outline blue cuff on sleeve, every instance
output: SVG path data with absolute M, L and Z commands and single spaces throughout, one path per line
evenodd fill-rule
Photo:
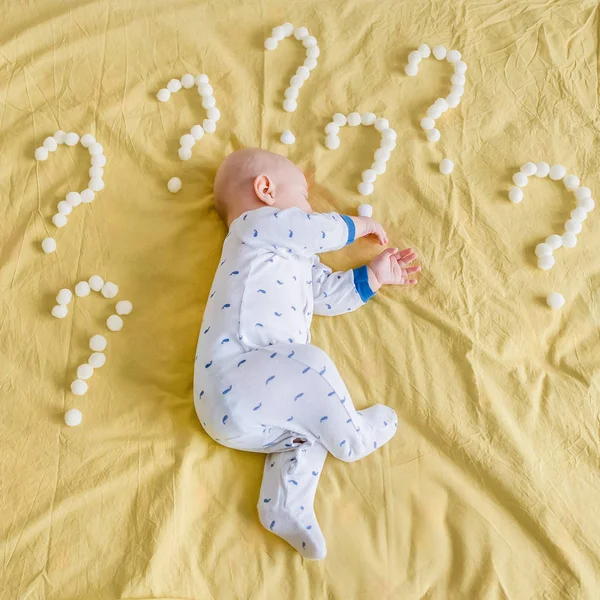
M 368 283 L 368 270 L 365 264 L 362 266 L 353 270 L 354 283 L 356 288 L 363 303 L 366 303 L 374 294 Z
M 345 215 L 340 215 L 346 224 L 348 228 L 348 239 L 346 245 L 353 243 L 355 239 L 355 235 L 356 229 L 353 220 L 349 217 Z

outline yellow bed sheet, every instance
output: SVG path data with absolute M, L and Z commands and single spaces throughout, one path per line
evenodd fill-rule
M 526 160 L 562 163 L 598 192 L 598 4 L 587 0 L 536 1 L 340 0 L 109 1 L 3 0 L 0 47 L 0 596 L 5 600 L 179 599 L 514 600 L 597 599 L 600 594 L 600 453 L 599 410 L 600 224 L 592 212 L 574 249 L 557 251 L 553 270 L 538 271 L 532 248 L 552 232 L 559 233 L 576 201 L 562 184 L 533 178 L 517 206 L 506 199 L 512 173 Z M 370 200 L 395 244 L 418 248 L 424 269 L 417 289 L 387 289 L 357 314 L 315 321 L 314 338 L 336 361 L 359 407 L 382 400 L 399 412 L 400 434 L 382 450 L 352 466 L 329 459 L 317 497 L 317 513 L 329 544 L 325 561 L 308 563 L 280 539 L 261 529 L 255 510 L 264 457 L 221 448 L 201 431 L 192 406 L 192 367 L 197 334 L 225 231 L 211 205 L 212 178 L 222 157 L 240 146 L 260 146 L 280 152 L 302 165 L 309 178 L 316 208 L 354 213 L 361 199 L 355 189 L 379 141 L 372 128 L 344 128 L 339 151 L 325 150 L 322 130 L 335 112 L 357 110 L 385 116 L 398 131 L 398 145 Z M 92 378 L 88 395 L 77 399 L 67 391 L 78 364 L 87 360 L 87 338 L 102 331 L 114 304 L 97 296 L 75 300 L 62 322 L 49 316 L 56 292 L 96 273 L 116 283 L 135 307 L 122 332 L 108 334 L 107 364 Z M 95 134 L 106 151 L 105 188 L 91 204 L 78 207 L 58 234 L 58 252 L 47 256 L 39 250 L 57 203 L 67 191 L 85 188 L 89 159 L 84 149 L 62 147 L 43 164 L 33 160 L 33 150 L 57 129 Z M 416 79 L 404 75 L 407 53 L 423 42 L 460 48 L 469 67 L 464 101 L 438 121 L 442 137 L 438 145 L 427 143 L 418 123 L 433 100 L 448 93 L 451 68 L 432 59 L 424 62 Z M 198 142 L 188 163 L 177 160 L 178 138 L 206 115 L 195 90 L 179 92 L 165 105 L 155 99 L 157 90 L 185 72 L 209 74 L 222 115 L 217 132 Z M 271 27 L 287 20 L 310 28 L 323 51 L 292 115 L 281 110 L 284 87 L 304 56 L 301 44 L 288 39 L 272 54 L 262 48 Z M 375 253 L 375 243 L 364 240 L 325 259 L 336 268 L 356 267 Z M 61 423 L 65 409 L 81 407 L 84 424 L 71 430 Z M 552 312 L 543 302 L 550 291 L 561 291 L 567 300 L 561 312 Z M 436 163 L 446 155 L 457 164 L 450 178 L 439 174 Z M 277 141 L 282 130 L 293 129 L 299 141 L 289 148 Z M 184 187 L 177 196 L 167 193 L 166 180 L 180 175 Z

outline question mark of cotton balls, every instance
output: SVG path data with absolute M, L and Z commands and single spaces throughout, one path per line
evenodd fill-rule
M 338 112 L 332 117 L 332 121 L 325 126 L 325 146 L 331 150 L 336 150 L 340 145 L 339 132 L 345 126 L 356 127 L 360 125 L 373 126 L 381 135 L 380 147 L 374 152 L 374 161 L 369 169 L 365 170 L 362 174 L 362 180 L 357 189 L 360 194 L 365 196 L 373 194 L 376 177 L 386 172 L 388 161 L 396 145 L 397 134 L 395 130 L 391 128 L 387 119 L 378 117 L 372 112 L 361 113 L 353 112 L 347 115 Z
M 287 112 L 294 112 L 297 108 L 297 101 L 300 89 L 309 78 L 311 72 L 318 64 L 317 60 L 320 55 L 320 51 L 316 38 L 310 35 L 307 27 L 301 27 L 295 28 L 291 23 L 287 22 L 282 25 L 274 27 L 271 32 L 271 36 L 265 39 L 264 46 L 267 51 L 271 51 L 276 49 L 280 41 L 293 35 L 297 41 L 301 41 L 306 50 L 306 58 L 303 64 L 297 68 L 296 73 L 291 78 L 289 87 L 286 89 L 284 94 L 283 109 Z M 286 130 L 281 135 L 280 139 L 282 143 L 289 145 L 295 143 L 295 136 L 290 130 Z
M 171 79 L 166 86 L 157 93 L 157 99 L 164 103 L 170 99 L 172 94 L 176 93 L 183 89 L 190 89 L 196 86 L 198 93 L 202 99 L 202 105 L 206 110 L 206 118 L 201 125 L 197 124 L 192 126 L 189 133 L 184 134 L 180 139 L 180 147 L 178 151 L 179 158 L 183 161 L 189 160 L 192 155 L 192 149 L 198 141 L 202 139 L 206 133 L 214 133 L 221 115 L 217 107 L 213 89 L 206 74 L 193 75 L 188 73 L 177 79 Z M 172 177 L 167 184 L 168 190 L 173 193 L 178 193 L 183 185 L 179 177 Z
M 428 44 L 420 44 L 417 51 L 412 51 L 408 57 L 408 63 L 405 69 L 406 76 L 417 76 L 421 60 L 429 58 L 432 54 L 439 61 L 445 60 L 453 66 L 455 72 L 451 77 L 452 88 L 450 92 L 446 98 L 439 98 L 428 108 L 426 116 L 421 119 L 420 124 L 426 135 L 428 141 L 435 143 L 439 141 L 441 137 L 440 131 L 436 127 L 436 122 L 447 110 L 458 106 L 465 91 L 467 64 L 461 60 L 462 56 L 458 50 L 451 50 L 447 51 L 445 47 L 440 45 L 434 47 L 432 52 Z M 452 172 L 454 165 L 450 159 L 446 158 L 441 161 L 439 166 L 440 172 L 447 175 Z
M 64 319 L 69 313 L 68 307 L 72 300 L 74 295 L 80 298 L 89 296 L 92 291 L 99 292 L 105 299 L 113 299 L 118 295 L 119 289 L 117 285 L 109 281 L 105 282 L 101 276 L 93 275 L 86 281 L 79 281 L 74 288 L 74 293 L 68 288 L 61 289 L 58 293 L 56 299 L 57 304 L 53 308 L 51 313 L 55 318 Z M 93 352 L 89 357 L 87 362 L 77 366 L 77 377 L 71 384 L 70 388 L 73 395 L 82 396 L 88 392 L 88 381 L 93 375 L 96 369 L 102 368 L 106 361 L 106 357 L 104 353 L 108 343 L 104 335 L 96 334 L 90 338 L 89 347 Z M 132 303 L 126 299 L 116 303 L 115 313 L 109 316 L 106 323 L 109 330 L 115 332 L 120 331 L 124 323 L 122 317 L 131 313 L 133 309 Z M 82 413 L 77 409 L 70 409 L 65 414 L 65 423 L 69 426 L 78 426 L 82 421 Z
M 95 199 L 95 194 L 104 188 L 103 176 L 105 166 L 107 162 L 102 145 L 96 141 L 95 137 L 88 133 L 80 137 L 77 133 L 72 132 L 66 133 L 60 130 L 44 140 L 43 145 L 37 148 L 34 153 L 35 159 L 40 162 L 48 160 L 49 154 L 56 151 L 59 145 L 75 146 L 79 143 L 88 150 L 91 160 L 91 165 L 88 172 L 90 178 L 87 188 L 80 192 L 75 191 L 67 192 L 65 200 L 60 201 L 57 206 L 57 212 L 52 218 L 52 222 L 57 229 L 64 227 L 68 221 L 68 217 L 76 207 L 83 203 L 90 203 Z M 56 241 L 53 237 L 46 237 L 41 243 L 44 253 L 49 254 L 55 251 L 57 246 Z
M 538 267 L 543 270 L 550 270 L 556 262 L 552 253 L 560 248 L 574 248 L 577 243 L 577 236 L 582 230 L 582 224 L 595 206 L 591 191 L 588 187 L 582 186 L 579 178 L 575 175 L 567 175 L 566 169 L 563 165 L 557 164 L 551 166 L 545 162 L 526 162 L 513 177 L 514 186 L 509 190 L 508 197 L 515 204 L 520 203 L 524 197 L 523 188 L 527 186 L 530 177 L 535 176 L 542 178 L 549 176 L 554 181 L 562 181 L 567 190 L 573 192 L 577 203 L 576 208 L 571 211 L 570 218 L 566 221 L 562 235 L 552 234 L 543 242 L 536 246 L 535 253 L 538 259 Z M 551 308 L 558 310 L 563 306 L 565 301 L 563 295 L 553 291 L 547 298 L 547 303 Z

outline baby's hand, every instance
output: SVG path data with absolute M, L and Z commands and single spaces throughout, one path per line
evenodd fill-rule
M 370 217 L 362 217 L 352 217 L 356 228 L 355 237 L 357 238 L 372 234 L 377 236 L 381 245 L 386 245 L 388 242 L 388 237 L 382 225 Z
M 413 285 L 417 283 L 417 279 L 410 279 L 408 275 L 421 271 L 421 266 L 409 266 L 416 258 L 416 254 L 411 247 L 401 251 L 396 248 L 389 248 L 385 250 L 367 265 L 370 272 L 369 283 L 373 291 L 376 291 L 383 285 L 389 284 L 394 285 Z

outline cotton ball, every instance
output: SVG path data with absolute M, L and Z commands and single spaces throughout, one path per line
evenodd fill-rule
M 207 75 L 205 74 L 200 74 L 195 77 L 195 82 L 196 86 L 200 86 L 200 85 L 205 83 L 209 83 L 209 79 Z
M 64 144 L 65 142 L 65 137 L 66 133 L 62 130 L 57 130 L 53 135 L 54 138 L 58 145 L 59 144 Z
M 404 70 L 406 75 L 411 76 L 416 76 L 418 73 L 418 68 L 417 64 L 413 63 L 410 63 L 406 65 Z
M 43 161 L 47 160 L 48 156 L 48 151 L 45 147 L 41 146 L 43 147 L 39 147 L 35 150 L 34 155 L 37 161 Z
M 221 114 L 219 110 L 216 106 L 212 107 L 207 108 L 207 118 L 213 121 L 217 122 L 220 118 Z
M 70 132 L 65 134 L 64 142 L 66 145 L 71 147 L 76 145 L 79 141 L 79 137 L 78 133 Z
M 89 180 L 88 184 L 88 188 L 95 192 L 101 191 L 104 187 L 104 183 L 102 178 L 96 177 L 94 177 Z
M 536 176 L 540 178 L 543 178 L 549 175 L 550 167 L 548 163 L 541 161 L 543 162 L 540 162 L 536 163 Z
M 86 134 L 85 134 L 80 138 L 80 142 L 83 147 L 87 148 L 97 141 L 96 140 L 95 138 L 92 134 L 88 133 Z
M 214 133 L 216 130 L 216 122 L 210 119 L 205 119 L 202 124 L 203 130 L 207 133 Z
M 461 53 L 457 50 L 449 50 L 446 55 L 446 60 L 450 63 L 454 64 L 460 61 L 462 57 Z
M 546 243 L 541 243 L 536 246 L 535 251 L 536 256 L 539 257 L 545 256 L 552 255 L 552 249 L 550 245 Z
M 106 349 L 107 345 L 107 339 L 102 335 L 98 334 L 91 337 L 89 341 L 89 346 L 93 351 L 98 352 L 102 352 Z
M 435 125 L 435 121 L 432 118 L 426 117 L 421 120 L 420 124 L 422 129 L 426 131 L 429 130 L 433 129 Z
M 212 86 L 207 81 L 198 85 L 198 94 L 203 97 L 207 97 L 212 96 L 214 91 Z
M 53 137 L 48 137 L 43 141 L 43 146 L 46 150 L 50 152 L 54 152 L 56 150 L 58 145 L 56 141 Z
M 67 216 L 63 214 L 59 213 L 57 213 L 52 217 L 52 221 L 54 225 L 58 228 L 60 228 L 64 227 L 67 223 Z
M 95 196 L 95 192 L 89 188 L 85 188 L 80 194 L 82 203 L 90 203 L 94 200 Z
M 366 112 L 361 114 L 361 124 L 365 126 L 370 126 L 374 124 L 376 120 L 377 117 L 376 117 L 375 113 L 370 112 Z
M 56 297 L 57 304 L 62 305 L 67 305 L 71 302 L 73 294 L 70 289 L 64 288 L 59 291 Z
M 65 201 L 60 201 L 57 205 L 57 209 L 60 214 L 68 215 L 72 212 L 73 208 L 72 206 Z
M 96 292 L 99 292 L 102 288 L 104 284 L 104 280 L 98 275 L 94 275 L 89 278 L 88 282 L 90 286 L 91 289 Z
M 190 148 L 194 146 L 196 142 L 196 140 L 194 136 L 190 134 L 185 134 L 181 136 L 180 141 L 180 146 L 186 148 Z
M 522 173 L 529 177 L 535 175 L 537 171 L 537 169 L 536 165 L 532 162 L 528 162 L 521 166 L 520 171 Z
M 55 318 L 62 319 L 66 317 L 68 313 L 68 308 L 64 305 L 58 305 L 53 307 L 51 313 Z
M 432 128 L 426 132 L 427 140 L 434 143 L 440 140 L 441 136 L 440 132 L 437 128 Z
M 265 39 L 264 46 L 266 50 L 271 51 L 277 48 L 278 44 L 277 40 L 271 37 L 269 37 Z
M 577 189 L 575 188 L 578 188 L 580 184 L 580 180 L 577 176 L 573 175 L 568 175 L 564 177 L 563 182 L 565 186 L 568 190 L 573 191 Z
M 100 155 L 104 153 L 103 152 L 104 149 L 101 143 L 96 142 L 89 146 L 88 151 L 92 156 L 96 155 Z
M 560 164 L 556 164 L 551 166 L 549 171 L 549 175 L 552 180 L 560 180 L 564 178 L 566 174 L 566 168 Z
M 194 86 L 195 82 L 194 76 L 188 73 L 183 76 L 182 75 L 181 82 L 182 86 L 186 89 L 190 89 Z
M 459 95 L 457 96 L 462 97 L 463 94 L 464 96 L 464 86 L 458 85 L 452 85 L 451 88 L 451 93 L 454 94 Z
M 197 125 L 192 126 L 190 130 L 190 134 L 195 138 L 193 139 L 200 140 L 204 135 L 204 131 L 202 127 L 202 126 L 197 124 Z
M 53 253 L 56 249 L 56 242 L 53 238 L 47 237 L 42 242 L 42 249 L 44 253 L 48 254 Z
M 340 140 L 338 136 L 337 135 L 331 134 L 332 135 L 327 135 L 325 139 L 325 145 L 328 149 L 333 150 L 337 149 L 340 145 Z
M 88 173 L 90 177 L 97 177 L 102 178 L 104 174 L 104 169 L 101 167 L 97 166 L 93 166 L 89 169 Z
M 312 59 L 317 59 L 320 55 L 320 51 L 319 46 L 315 45 L 308 48 L 307 47 L 306 54 L 307 58 Z
M 361 124 L 361 117 L 359 113 L 357 112 L 353 112 L 349 114 L 347 118 L 347 122 L 349 126 L 353 127 L 357 126 Z
M 119 301 L 116 305 L 116 310 L 118 315 L 127 315 L 131 313 L 133 309 L 133 306 L 131 302 L 127 300 L 121 300 L 123 301 Z
M 450 159 L 446 158 L 440 162 L 439 167 L 440 171 L 442 174 L 449 175 L 452 171 L 454 167 L 454 164 Z
M 166 102 L 170 99 L 171 93 L 168 89 L 164 88 L 163 88 L 158 91 L 157 95 L 157 99 L 161 102 Z
M 443 113 L 447 111 L 449 107 L 448 101 L 443 98 L 438 98 L 434 103 L 433 107 L 434 106 L 438 107 L 441 112 Z
M 317 66 L 318 62 L 316 58 L 316 57 L 307 56 L 303 64 L 307 68 L 311 71 Z M 318 48 L 316 47 L 307 50 L 307 55 L 310 53 L 315 53 L 311 51 L 318 50 Z
M 305 79 L 299 75 L 295 74 L 297 75 L 292 76 L 290 80 L 290 87 L 299 89 L 303 86 Z
M 296 139 L 293 133 L 289 130 L 285 130 L 281 135 L 280 140 L 283 144 L 290 145 L 294 144 Z
M 82 380 L 86 380 L 92 377 L 94 370 L 92 366 L 86 363 L 78 366 L 77 371 L 77 377 Z
M 567 232 L 562 235 L 563 246 L 566 248 L 572 248 L 576 246 L 577 242 L 577 238 L 575 234 L 570 232 Z
M 178 151 L 179 158 L 183 161 L 186 161 L 190 159 L 192 155 L 192 151 L 191 148 L 187 147 L 180 147 Z
M 317 46 L 317 41 L 315 37 L 310 35 L 305 37 L 304 37 L 302 41 L 304 47 L 307 48 Z
M 335 113 L 332 118 L 332 121 L 341 127 L 345 126 L 347 122 L 347 117 L 341 113 Z
M 289 22 L 285 22 L 282 26 L 283 31 L 285 37 L 290 37 L 294 32 L 294 28 L 293 24 Z
M 179 177 L 173 177 L 168 181 L 167 186 L 168 190 L 172 193 L 176 193 L 180 191 L 182 187 L 182 183 Z
M 390 151 L 382 148 L 380 148 L 375 151 L 374 156 L 374 160 L 377 161 L 381 161 L 386 162 L 389 160 L 390 156 Z
M 442 114 L 442 111 L 440 107 L 435 105 L 433 105 L 428 108 L 427 113 L 427 117 L 431 118 L 431 119 L 435 120 L 440 118 Z
M 396 142 L 395 139 L 389 138 L 382 138 L 380 145 L 381 149 L 387 150 L 391 152 L 396 146 Z
M 105 364 L 106 360 L 106 355 L 101 352 L 96 352 L 91 354 L 88 360 L 88 364 L 92 366 L 94 369 L 101 368 Z
M 584 209 L 579 207 L 579 208 L 574 209 L 570 214 L 571 219 L 578 222 L 583 222 L 587 217 L 587 213 Z
M 577 208 L 582 208 L 586 213 L 590 212 L 594 209 L 595 205 L 594 199 L 590 198 L 582 198 L 584 199 L 579 200 L 577 204 Z
M 328 135 L 338 135 L 340 128 L 335 122 L 331 122 L 326 125 L 326 126 L 324 130 L 327 136 Z
M 553 234 L 546 238 L 545 243 L 550 246 L 553 251 L 559 249 L 562 245 L 562 237 L 556 234 Z
M 434 47 L 432 51 L 434 56 L 437 60 L 442 60 L 447 57 L 447 52 L 445 47 L 441 45 L 439 45 Z
M 285 34 L 284 29 L 282 26 L 277 26 L 272 28 L 271 35 L 275 40 L 280 41 L 284 39 L 285 38 Z
M 376 174 L 373 170 L 369 169 L 364 171 L 363 171 L 361 176 L 363 181 L 370 183 L 373 183 L 376 179 Z
M 520 172 L 518 172 L 513 175 L 512 179 L 515 184 L 516 185 L 520 187 L 525 187 L 528 183 L 528 178 L 524 173 Z
M 119 289 L 117 285 L 109 281 L 106 281 L 101 290 L 102 295 L 107 299 L 111 299 L 117 296 Z
M 551 255 L 545 255 L 538 258 L 538 262 L 537 263 L 539 268 L 543 270 L 547 270 L 551 268 L 555 263 L 555 258 Z
M 358 186 L 358 190 L 361 195 L 367 196 L 372 194 L 374 190 L 374 187 L 372 183 L 363 181 Z
M 578 221 L 575 221 L 571 219 L 570 219 L 566 221 L 565 226 L 565 231 L 571 233 L 575 234 L 579 234 L 582 230 L 582 223 Z
M 294 34 L 295 39 L 299 40 L 299 41 L 304 39 L 305 38 L 309 35 L 308 29 L 305 27 L 299 27 L 295 29 Z
M 82 201 L 80 193 L 73 191 L 66 193 L 66 202 L 73 207 L 79 206 L 80 205 Z
M 565 303 L 565 300 L 562 294 L 555 292 L 551 292 L 547 297 L 546 301 L 549 307 L 554 310 L 560 310 Z
M 454 65 L 454 69 L 455 73 L 462 74 L 464 74 L 467 70 L 467 64 L 463 61 L 462 60 L 457 62 Z
M 523 200 L 524 194 L 521 188 L 519 187 L 512 187 L 509 192 L 508 196 L 511 202 L 515 203 L 519 203 Z
M 431 54 L 431 50 L 428 44 L 423 43 L 418 46 L 418 52 L 421 54 L 422 58 L 428 58 Z
M 290 86 L 285 90 L 284 95 L 285 98 L 288 99 L 296 100 L 298 98 L 299 94 L 299 88 Z
M 85 281 L 80 281 L 82 282 L 77 283 L 75 287 L 75 294 L 79 297 L 85 297 L 89 295 L 91 289 L 89 283 Z
M 108 317 L 106 322 L 108 329 L 114 332 L 120 331 L 123 326 L 123 321 L 121 317 L 117 315 L 112 315 Z
M 98 155 L 96 155 L 91 157 L 91 165 L 94 166 L 98 166 L 103 167 L 106 165 L 107 161 L 106 156 L 102 154 Z
M 391 128 L 388 128 L 381 131 L 382 139 L 387 139 L 396 140 L 397 136 L 397 134 L 395 130 Z
M 82 421 L 82 414 L 80 410 L 76 409 L 71 409 L 66 411 L 64 417 L 65 424 L 70 427 L 74 427 L 80 425 Z
M 78 379 L 71 383 L 71 392 L 77 396 L 81 396 L 85 394 L 88 390 L 88 385 L 84 380 Z
M 208 109 L 216 106 L 216 99 L 212 96 L 203 96 L 202 99 L 202 104 L 203 108 Z
M 420 63 L 423 57 L 419 51 L 413 51 L 409 53 L 408 58 L 408 63 L 411 64 L 416 64 Z
M 358 208 L 358 215 L 364 217 L 372 217 L 373 211 L 373 209 L 371 205 L 367 204 L 360 204 Z
M 446 98 L 447 103 L 450 108 L 454 108 L 457 107 L 460 102 L 460 97 L 458 94 L 450 93 Z
M 283 107 L 284 111 L 289 112 L 294 112 L 297 108 L 297 104 L 296 100 L 289 98 L 287 98 L 283 103 Z
M 451 76 L 451 82 L 453 85 L 457 85 L 464 86 L 466 83 L 466 78 L 464 74 L 460 74 L 456 73 Z
M 379 118 L 375 120 L 374 127 L 377 131 L 381 133 L 386 130 L 389 129 L 389 122 L 387 119 L 383 118 Z

